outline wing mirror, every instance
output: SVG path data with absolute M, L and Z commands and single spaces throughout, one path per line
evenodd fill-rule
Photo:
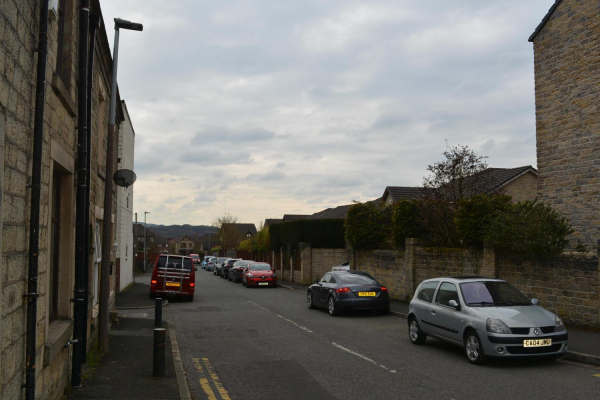
M 448 303 L 449 306 L 456 309 L 456 310 L 460 311 L 461 308 L 459 304 L 454 300 L 450 300 Z
M 536 298 L 532 299 L 531 301 L 533 305 L 537 305 L 539 304 L 539 300 Z
M 313 282 L 315 283 L 313 284 L 318 284 L 319 283 L 319 279 L 317 278 L 316 279 L 315 278 Z

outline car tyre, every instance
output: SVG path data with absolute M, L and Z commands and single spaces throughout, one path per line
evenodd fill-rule
M 421 330 L 417 320 L 415 317 L 411 317 L 408 322 L 409 328 L 409 338 L 413 344 L 420 345 L 424 344 L 426 340 L 427 336 Z
M 314 304 L 311 292 L 309 290 L 307 293 L 307 305 L 309 309 L 315 309 L 317 308 Z
M 329 296 L 328 303 L 328 309 L 329 313 L 331 316 L 335 316 L 339 315 L 339 312 L 335 304 L 335 300 L 334 300 L 333 296 Z
M 155 299 L 156 297 L 156 295 L 152 293 L 150 293 L 149 296 L 150 299 Z
M 484 364 L 486 360 L 486 356 L 484 353 L 482 344 L 480 339 L 478 335 L 475 331 L 469 331 L 465 337 L 465 343 L 464 347 L 466 356 L 470 363 L 478 365 Z

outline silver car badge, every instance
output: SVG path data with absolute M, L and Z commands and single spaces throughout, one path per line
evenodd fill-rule
M 534 334 L 537 336 L 539 336 L 540 333 L 538 329 L 536 329 L 538 328 L 534 329 Z

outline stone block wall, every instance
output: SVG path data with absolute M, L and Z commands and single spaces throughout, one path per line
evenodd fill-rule
M 393 298 L 403 300 L 407 300 L 412 293 L 412 278 L 407 275 L 411 275 L 407 270 L 405 262 L 405 252 L 386 250 L 377 250 L 373 251 L 354 251 L 351 263 L 352 269 L 366 271 L 374 277 L 381 283 L 388 288 L 388 291 Z
M 539 298 L 541 306 L 557 314 L 566 321 L 579 325 L 592 326 L 599 324 L 600 298 L 600 279 L 597 257 L 589 255 L 571 255 L 549 260 L 543 260 L 534 262 L 511 258 L 498 258 L 496 268 L 498 278 L 507 280 L 530 298 Z
M 538 195 L 538 186 L 537 175 L 533 172 L 528 172 L 505 185 L 502 189 L 505 194 L 512 197 L 512 202 L 534 201 Z
M 600 102 L 600 30 L 600 3 L 596 1 L 563 0 L 537 36 L 533 39 L 534 51 L 537 157 L 539 176 L 539 197 L 570 219 L 575 231 L 571 241 L 573 247 L 578 241 L 587 246 L 588 250 L 595 249 L 600 238 L 600 113 L 598 109 Z

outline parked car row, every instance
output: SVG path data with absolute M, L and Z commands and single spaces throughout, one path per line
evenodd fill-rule
M 202 262 L 202 268 L 208 271 L 212 271 L 214 275 L 219 276 L 224 279 L 237 283 L 241 283 L 248 288 L 256 286 L 262 286 L 277 287 L 277 274 L 268 263 L 224 257 L 220 257 L 206 256 Z

